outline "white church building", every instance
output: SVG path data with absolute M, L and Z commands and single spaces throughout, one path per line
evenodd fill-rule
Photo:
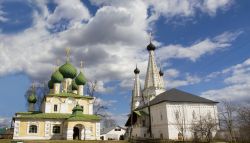
M 156 48 L 151 41 L 147 48 L 149 55 L 148 64 L 144 87 L 144 89 L 141 88 L 139 75 L 140 71 L 137 67 L 134 71 L 135 75 L 135 79 L 134 86 L 132 92 L 131 114 L 130 114 L 125 126 L 127 126 L 130 137 L 137 138 L 148 138 L 163 139 L 180 140 L 184 137 L 186 139 L 190 139 L 194 138 L 194 132 L 191 131 L 192 124 L 202 118 L 209 118 L 218 123 L 217 102 L 207 99 L 176 89 L 166 90 L 164 84 L 164 78 L 163 80 L 164 73 L 158 68 L 155 60 L 155 56 L 154 52 Z M 212 132 L 212 136 L 215 136 L 216 130 Z M 218 125 L 216 128 L 218 129 Z

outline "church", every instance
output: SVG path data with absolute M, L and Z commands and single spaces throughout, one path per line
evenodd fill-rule
M 100 117 L 93 114 L 93 106 L 94 98 L 84 94 L 84 86 L 87 82 L 82 69 L 78 73 L 76 68 L 70 63 L 69 52 L 69 48 L 67 51 L 67 58 L 66 63 L 55 69 L 54 73 L 51 76 L 51 78 L 48 83 L 49 93 L 45 95 L 42 101 L 41 108 L 39 111 L 35 111 L 35 106 L 34 106 L 37 101 L 37 97 L 33 86 L 33 92 L 27 98 L 29 105 L 28 112 L 17 112 L 13 118 L 14 130 L 13 139 L 30 140 L 45 140 L 54 139 L 75 140 L 73 139 L 82 140 L 98 140 L 100 137 Z M 81 65 L 82 68 L 82 62 Z
M 191 140 L 195 137 L 197 133 L 191 130 L 193 123 L 197 122 L 204 118 L 212 120 L 217 124 L 218 122 L 217 102 L 207 99 L 176 89 L 172 89 L 166 90 L 164 83 L 164 73 L 157 66 L 154 52 L 156 49 L 155 45 L 150 40 L 150 44 L 146 47 L 149 55 L 147 70 L 143 90 L 141 87 L 139 75 L 140 71 L 137 66 L 134 72 L 135 77 L 133 91 L 132 89 L 131 112 L 125 126 L 129 127 L 128 128 L 128 133 L 130 138 L 142 138 L 179 140 Z M 210 136 L 214 136 L 218 128 L 218 124 L 215 129 Z

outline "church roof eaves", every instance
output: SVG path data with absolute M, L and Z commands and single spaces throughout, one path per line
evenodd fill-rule
M 60 97 L 68 97 L 81 98 L 90 99 L 94 99 L 94 98 L 90 96 L 86 96 L 80 95 L 74 93 L 70 93 L 62 92 L 63 93 L 55 94 L 48 94 L 47 97 L 55 97 L 53 96 Z
M 152 100 L 149 103 L 150 106 L 164 102 L 177 102 L 194 103 L 201 103 L 212 104 L 216 104 L 220 102 L 213 101 L 196 95 L 189 93 L 173 88 L 173 89 L 168 90 L 158 95 Z M 146 105 L 140 106 L 136 109 L 134 110 L 138 110 L 148 106 L 148 104 L 144 104 Z
M 92 121 L 99 121 L 100 119 L 101 118 L 95 115 L 81 114 L 83 115 L 72 116 L 72 114 L 62 113 L 49 113 L 33 112 L 19 112 L 15 114 L 20 115 L 13 118 L 18 119 L 64 119 L 70 121 L 81 121 L 85 120 Z

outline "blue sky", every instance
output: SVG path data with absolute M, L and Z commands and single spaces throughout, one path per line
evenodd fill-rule
M 24 93 L 32 82 L 42 83 L 48 81 L 57 61 L 62 65 L 65 61 L 64 48 L 71 47 L 71 62 L 78 68 L 82 59 L 85 63 L 84 71 L 89 81 L 98 80 L 98 92 L 99 102 L 109 106 L 108 112 L 119 124 L 123 124 L 129 111 L 129 107 L 134 76 L 133 71 L 137 62 L 140 71 L 141 83 L 143 87 L 148 55 L 146 49 L 149 39 L 149 32 L 153 33 L 153 42 L 157 45 L 156 56 L 157 63 L 163 66 L 166 89 L 177 88 L 201 96 L 218 101 L 226 99 L 241 103 L 249 101 L 250 83 L 250 41 L 250 23 L 249 10 L 250 2 L 246 0 L 212 0 L 204 1 L 196 0 L 192 1 L 184 0 L 180 2 L 169 0 L 145 1 L 141 0 L 121 1 L 92 0 L 82 1 L 77 0 L 69 1 L 50 0 L 40 1 L 2 0 L 0 4 L 0 59 L 1 63 L 0 72 L 0 95 L 2 99 L 0 103 L 0 122 L 3 123 L 18 111 L 26 111 Z

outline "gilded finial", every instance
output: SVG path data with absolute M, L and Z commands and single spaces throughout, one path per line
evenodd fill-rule
M 66 49 L 66 55 L 67 59 L 65 60 L 69 61 L 70 59 L 70 48 L 66 48 L 65 51 Z
M 149 33 L 150 43 L 152 42 L 152 32 Z
M 80 67 L 83 68 L 83 61 L 80 61 Z
M 36 91 L 35 90 L 35 84 L 36 83 L 32 82 L 32 92 Z

